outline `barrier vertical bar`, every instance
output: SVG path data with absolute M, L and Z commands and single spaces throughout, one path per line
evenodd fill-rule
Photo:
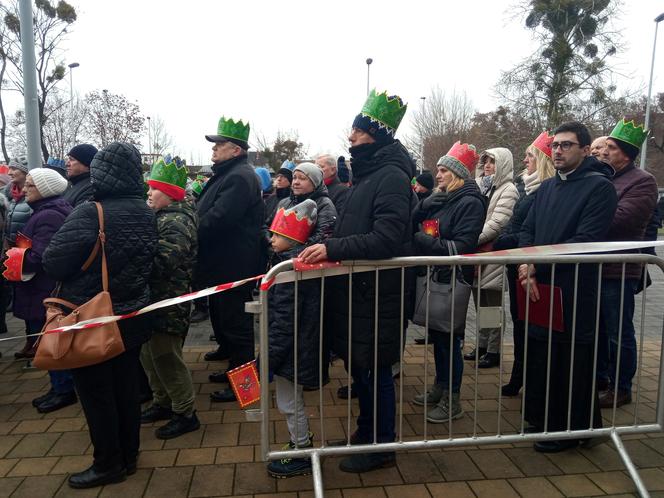
M 523 366 L 523 394 L 521 402 L 521 423 L 520 432 L 523 436 L 525 432 L 525 418 L 526 408 L 525 408 L 527 393 L 527 378 L 528 356 L 528 345 L 529 323 L 530 301 L 530 291 L 531 283 L 530 278 L 526 278 L 525 301 L 524 328 L 524 343 Z M 522 285 L 520 280 L 516 285 Z
M 615 426 L 615 421 L 617 406 L 617 397 L 619 390 L 619 378 L 621 355 L 621 351 L 623 327 L 624 305 L 625 283 L 625 273 L 626 265 L 623 261 L 622 265 L 621 278 L 621 286 L 620 299 L 618 328 L 617 349 L 614 388 L 614 393 L 612 407 L 612 425 Z M 609 338 L 609 347 L 611 347 L 611 338 Z
M 567 425 L 567 431 L 571 431 L 571 412 L 573 393 L 574 362 L 576 341 L 576 325 L 577 309 L 578 305 L 577 301 L 578 297 L 578 279 L 579 265 L 575 263 L 574 284 L 573 301 L 572 324 L 571 346 L 570 355 L 572 361 L 570 363 L 570 368 L 568 388 Z M 597 349 L 595 346 L 595 358 L 594 363 L 596 364 Z M 593 383 L 593 389 L 594 387 L 594 381 Z
M 299 313 L 299 281 L 301 277 L 301 272 L 295 272 L 294 287 L 294 340 L 293 344 L 294 352 L 294 387 L 293 385 L 295 408 L 295 419 L 298 420 L 298 349 L 299 319 L 298 311 Z M 295 422 L 295 449 L 299 448 L 299 424 Z
M 639 339 L 639 353 L 637 357 L 637 369 L 636 392 L 636 403 L 634 409 L 634 424 L 638 425 L 638 409 L 640 401 L 641 381 L 641 373 L 643 366 L 642 360 L 644 347 L 646 311 L 647 293 L 647 275 L 648 277 L 647 263 L 643 267 L 642 284 L 643 288 L 642 292 L 641 315 L 641 319 Z
M 320 460 L 320 456 L 317 452 L 313 452 L 311 458 L 313 479 L 314 483 L 314 493 L 316 498 L 324 498 L 324 490 Z
M 473 416 L 473 437 L 477 437 L 477 415 L 478 393 L 479 361 L 479 345 L 481 329 L 481 292 L 482 270 L 482 265 L 478 265 L 477 287 L 476 326 L 476 336 L 475 361 L 474 399 Z M 452 397 L 450 392 L 450 409 Z
M 379 271 L 376 267 L 375 274 L 375 292 L 374 315 L 374 349 L 373 382 L 373 443 L 377 445 L 377 424 L 378 414 L 377 397 L 378 375 L 378 332 L 379 326 L 378 322 L 379 314 L 378 316 L 379 296 Z
M 504 297 L 506 293 L 506 265 L 502 265 L 502 276 L 501 303 L 501 329 L 499 341 L 499 372 L 498 395 L 498 404 L 497 427 L 497 435 L 501 435 L 502 396 L 503 374 L 504 343 L 505 325 L 505 320 L 506 316 L 504 306 Z
M 319 316 L 319 411 L 320 421 L 321 447 L 325 447 L 326 443 L 324 418 L 323 397 L 323 362 L 326 362 L 328 369 L 330 359 L 329 355 L 330 351 L 324 347 L 324 316 L 325 276 L 321 275 L 321 286 Z M 324 358 L 324 353 L 328 353 L 328 356 Z
M 399 392 L 399 442 L 403 442 L 403 385 L 404 373 L 403 369 L 404 365 L 404 329 L 405 315 L 404 304 L 405 282 L 405 267 L 401 266 L 401 282 L 400 305 L 400 369 Z
M 555 285 L 555 277 L 556 265 L 554 262 L 551 266 L 551 277 L 550 286 L 551 290 L 550 294 L 549 313 L 548 338 L 547 357 L 546 384 L 546 390 L 544 424 L 544 433 L 548 432 L 549 407 L 550 403 L 551 362 L 552 352 L 552 331 L 553 309 L 553 301 Z
M 593 428 L 593 417 L 595 406 L 595 399 L 597 371 L 598 343 L 599 334 L 600 312 L 601 299 L 602 279 L 603 263 L 600 262 L 598 266 L 598 288 L 596 306 L 595 331 L 595 353 L 594 358 L 592 379 L 591 400 L 589 428 Z
M 457 265 L 453 265 L 452 269 L 451 284 L 452 288 L 451 299 L 451 314 L 449 352 L 448 381 L 448 424 L 449 438 L 452 439 L 453 427 L 452 429 L 453 419 L 452 414 L 453 392 L 453 365 L 454 361 L 453 348 L 454 332 L 455 299 L 456 279 L 456 271 Z
M 269 362 L 268 331 L 268 290 L 261 288 L 260 295 L 261 312 L 259 322 L 259 332 L 260 340 L 259 344 L 260 358 L 260 384 L 261 398 L 260 402 L 261 408 L 261 451 L 263 459 L 267 459 L 267 455 L 269 451 L 269 414 L 270 408 L 269 385 Z
M 350 445 L 351 431 L 351 420 L 352 384 L 351 380 L 352 360 L 352 292 L 353 269 L 352 266 L 349 270 L 348 280 L 349 284 L 348 301 L 348 347 L 347 356 L 348 354 L 347 371 L 347 445 Z
M 423 422 L 423 438 L 425 442 L 427 439 L 427 433 L 428 423 L 427 419 L 428 399 L 428 357 L 429 335 L 429 316 L 430 294 L 430 289 L 431 267 L 427 264 L 425 303 L 425 326 L 424 371 L 424 399 Z

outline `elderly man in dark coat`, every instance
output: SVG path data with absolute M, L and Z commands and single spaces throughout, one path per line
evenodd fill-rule
M 531 301 L 539 301 L 539 285 L 544 283 L 561 289 L 563 331 L 552 331 L 532 323 L 528 327 L 525 418 L 538 431 L 561 431 L 567 428 L 570 375 L 570 363 L 574 365 L 570 429 L 588 428 L 593 380 L 593 353 L 597 296 L 598 266 L 591 264 L 579 265 L 578 288 L 575 290 L 575 265 L 556 265 L 554 275 L 550 264 L 519 266 L 519 279 L 522 286 L 529 289 Z M 583 124 L 575 122 L 561 124 L 554 132 L 554 139 L 551 145 L 556 175 L 542 183 L 521 229 L 519 243 L 520 247 L 567 243 L 598 242 L 605 241 L 616 207 L 616 192 L 610 180 L 614 170 L 590 155 L 590 134 Z M 542 452 L 557 452 L 578 446 L 579 440 L 568 439 L 557 441 L 544 441 L 535 443 L 535 450 Z M 596 398 L 592 424 L 601 428 L 601 416 Z M 547 387 L 547 364 L 549 356 L 553 370 Z M 573 359 L 572 357 L 572 330 L 575 330 Z M 546 405 L 547 393 L 549 397 L 547 418 Z M 549 352 L 549 334 L 551 334 L 551 347 Z
M 239 280 L 259 274 L 261 258 L 261 231 L 264 221 L 264 206 L 258 177 L 247 161 L 248 138 L 250 129 L 249 124 L 222 117 L 219 122 L 217 135 L 206 135 L 207 140 L 214 143 L 212 159 L 214 173 L 201 192 L 197 205 L 199 220 L 198 236 L 199 252 L 195 273 L 198 288 Z M 206 354 L 206 360 L 222 359 L 227 352 L 230 356 L 228 370 L 232 369 L 252 360 L 254 356 L 254 341 L 253 318 L 243 310 L 245 302 L 252 300 L 251 283 L 209 297 L 210 317 L 213 329 L 219 348 Z M 210 394 L 211 401 L 220 402 L 235 401 L 234 392 L 229 387 Z M 225 372 L 210 375 L 211 381 L 226 382 Z
M 372 91 L 359 115 L 355 118 L 350 136 L 354 180 L 332 236 L 324 243 L 311 246 L 300 254 L 309 263 L 325 260 L 381 259 L 408 255 L 411 242 L 411 193 L 410 180 L 415 174 L 415 165 L 405 149 L 393 136 L 406 110 L 400 98 Z M 352 443 L 369 443 L 373 441 L 373 420 L 375 415 L 377 424 L 376 442 L 392 442 L 395 436 L 395 395 L 391 365 L 400 359 L 400 336 L 406 325 L 401 319 L 400 304 L 402 286 L 400 270 L 380 271 L 378 289 L 375 285 L 376 274 L 360 273 L 353 276 L 352 313 L 348 306 L 348 276 L 336 277 L 326 282 L 325 307 L 325 331 L 332 339 L 332 348 L 345 362 L 352 374 L 359 401 L 358 431 L 350 438 Z M 347 472 L 362 472 L 395 465 L 395 455 L 391 453 L 356 454 L 341 461 L 340 469 Z M 351 357 L 348 357 L 349 325 L 349 314 L 352 321 Z M 374 377 L 377 383 L 377 413 L 374 415 Z M 377 356 L 374 354 L 374 329 L 378 325 Z M 378 310 L 374 309 L 378 292 Z M 378 324 L 374 323 L 374 316 L 378 316 Z
M 66 190 L 62 197 L 74 207 L 83 202 L 91 200 L 93 196 L 92 185 L 90 179 L 90 165 L 94 156 L 98 152 L 97 148 L 90 144 L 80 144 L 75 146 L 69 151 L 66 166 L 67 176 L 72 186 Z

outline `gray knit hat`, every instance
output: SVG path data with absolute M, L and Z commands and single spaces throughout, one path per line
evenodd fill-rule
M 319 187 L 323 181 L 323 175 L 322 171 L 318 166 L 313 163 L 309 162 L 304 162 L 298 165 L 297 165 L 294 171 L 299 171 L 306 175 L 310 179 L 313 184 L 315 189 Z
M 442 166 L 451 171 L 459 177 L 465 180 L 471 179 L 471 174 L 476 168 L 479 157 L 473 144 L 460 143 L 458 140 L 447 153 L 438 160 L 437 166 Z
M 8 166 L 12 168 L 18 169 L 26 173 L 30 172 L 29 171 L 29 167 L 27 157 L 23 155 L 10 159 Z

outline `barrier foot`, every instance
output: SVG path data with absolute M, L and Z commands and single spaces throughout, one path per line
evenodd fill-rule
M 632 479 L 640 497 L 645 498 L 649 498 L 650 495 L 628 453 L 622 442 L 618 433 L 614 430 L 611 434 L 611 439 Z
M 312 473 L 313 479 L 314 493 L 316 498 L 324 498 L 324 490 L 322 477 L 322 473 L 319 454 L 316 452 L 311 455 Z

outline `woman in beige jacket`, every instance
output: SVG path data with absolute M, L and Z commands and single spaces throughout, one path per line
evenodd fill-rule
M 513 181 L 513 158 L 511 152 L 505 148 L 492 148 L 485 151 L 481 154 L 478 170 L 483 172 L 476 180 L 481 191 L 488 199 L 488 208 L 483 229 L 479 237 L 478 246 L 488 250 L 493 242 L 507 225 L 512 216 L 514 206 L 519 197 L 518 191 Z M 463 357 L 467 360 L 475 360 L 476 353 L 479 352 L 479 368 L 487 368 L 498 366 L 500 358 L 500 337 L 501 331 L 500 322 L 491 327 L 479 329 L 477 345 L 476 349 Z M 502 307 L 502 283 L 503 265 L 482 265 L 481 270 L 480 295 L 479 307 Z M 475 287 L 473 294 L 476 310 L 478 306 L 477 299 L 477 291 Z M 478 284 L 477 278 L 474 284 L 476 288 Z

